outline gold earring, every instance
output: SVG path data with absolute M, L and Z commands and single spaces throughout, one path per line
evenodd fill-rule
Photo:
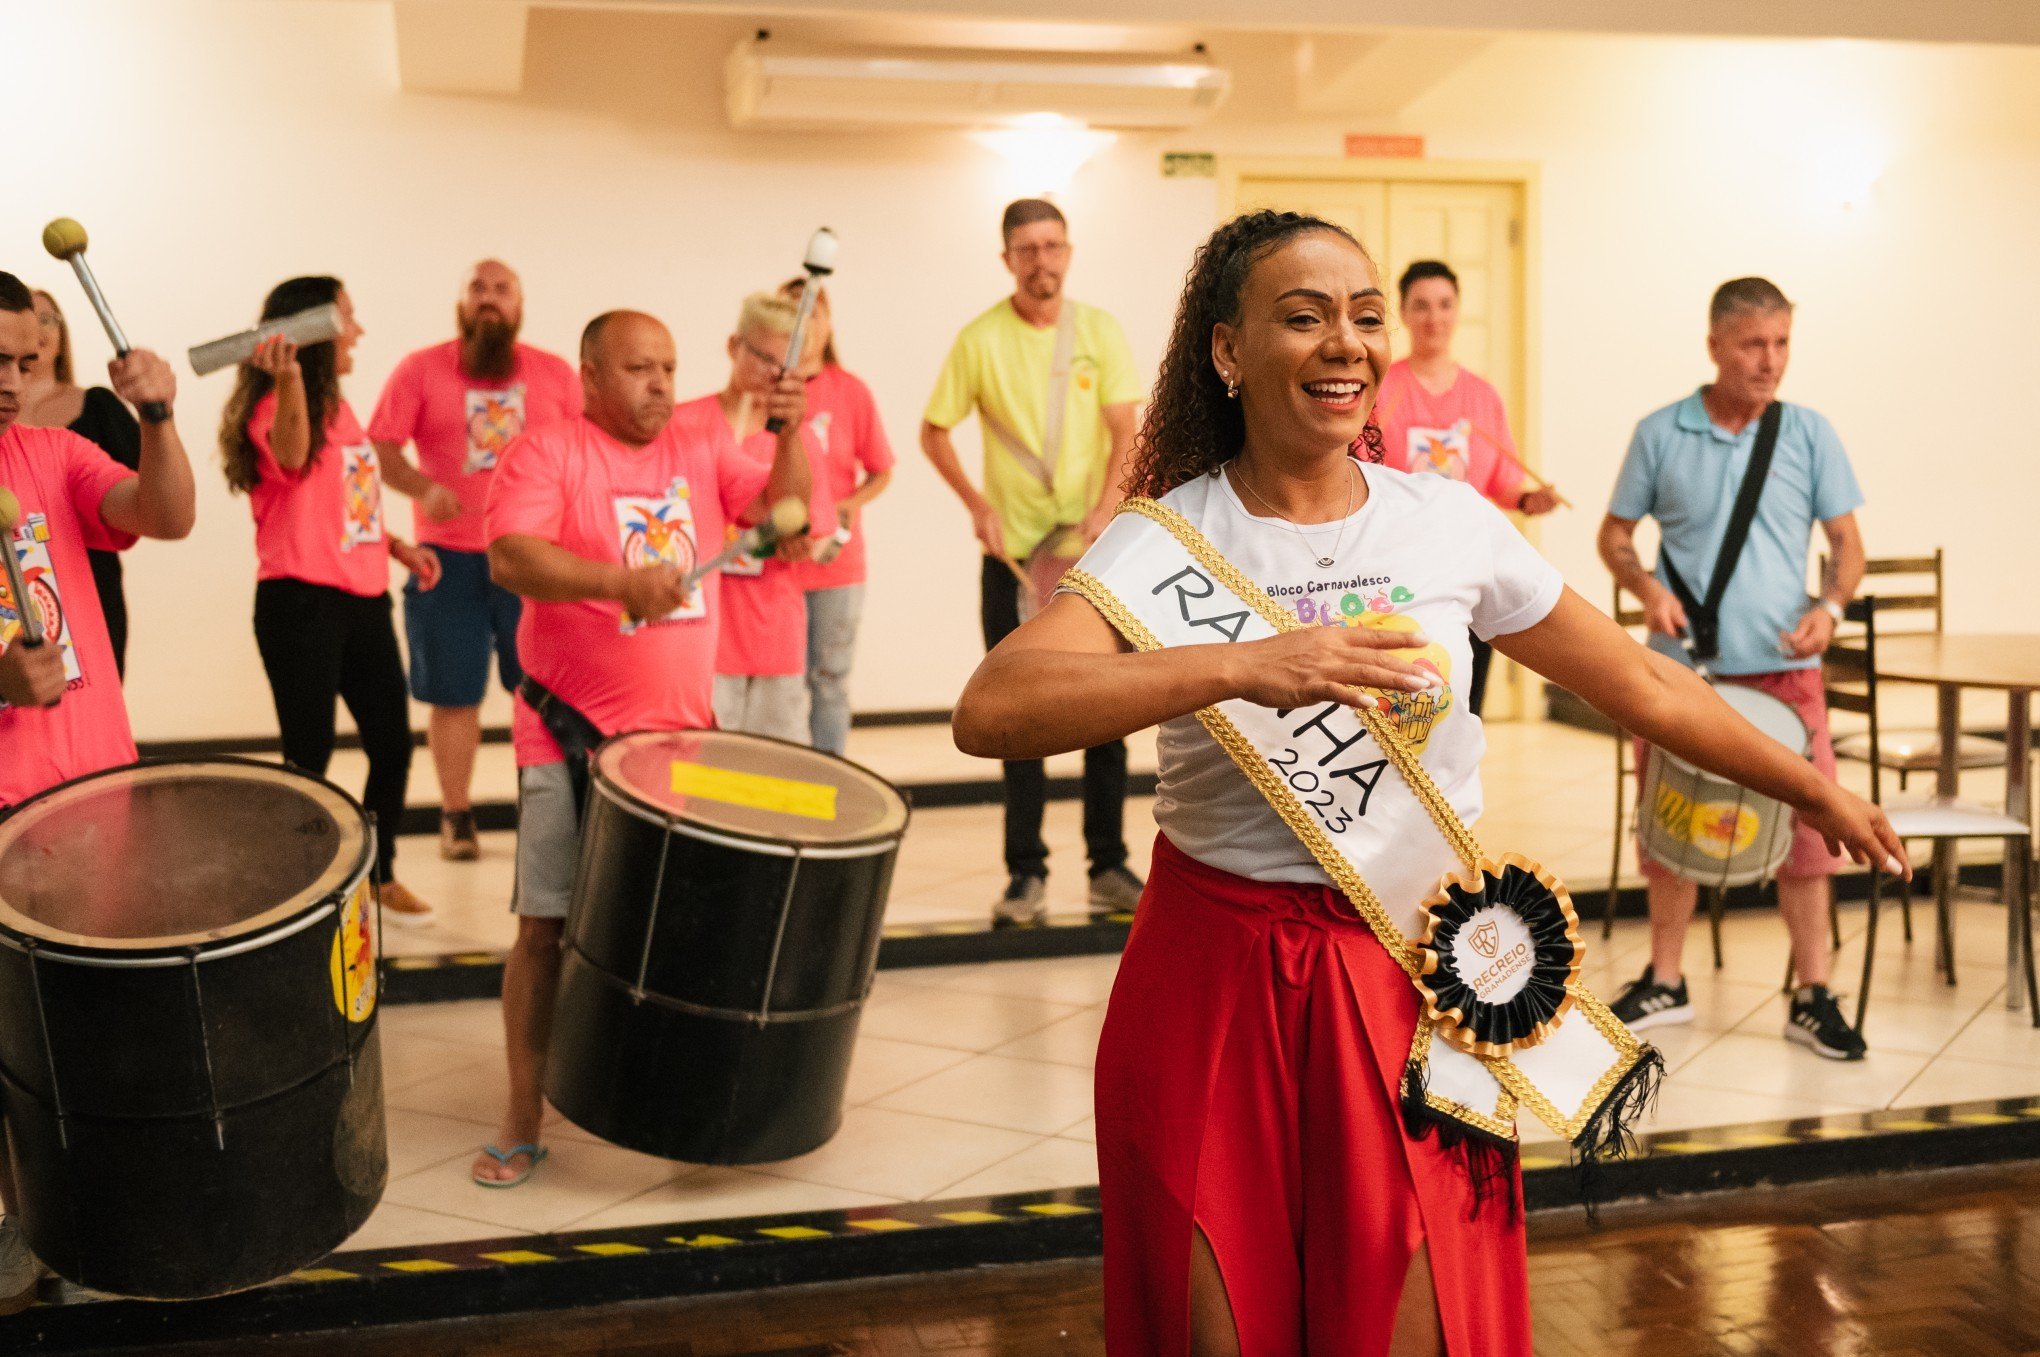
M 1236 399 L 1238 395 L 1239 389 L 1236 378 L 1226 378 L 1226 389 L 1228 397 Z

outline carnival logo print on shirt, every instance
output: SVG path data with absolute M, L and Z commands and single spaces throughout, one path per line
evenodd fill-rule
M 1471 451 L 1471 420 L 1461 418 L 1448 428 L 1411 427 L 1408 431 L 1408 465 L 1411 472 L 1436 474 L 1455 480 L 1465 480 Z
M 807 429 L 814 440 L 816 452 L 826 460 L 831 446 L 829 442 L 833 413 L 829 411 L 822 411 L 815 414 L 808 422 Z
M 66 618 L 49 547 L 51 532 L 46 515 L 32 512 L 15 531 L 13 544 L 30 605 L 34 607 L 47 644 L 60 645 L 68 688 L 83 686 L 82 668 Z M 21 605 L 13 597 L 4 575 L 0 572 L 0 645 L 11 645 L 23 630 Z M 0 710 L 9 705 L 0 701 Z
M 632 568 L 653 565 L 671 565 L 684 572 L 693 569 L 698 558 L 695 522 L 689 485 L 684 477 L 676 477 L 663 496 L 616 496 L 613 501 L 623 564 Z M 680 607 L 658 619 L 633 619 L 625 615 L 618 625 L 625 636 L 634 633 L 639 627 L 700 618 L 707 614 L 702 591 L 698 588 Z
M 1421 629 L 1417 621 L 1403 611 L 1417 601 L 1416 593 L 1386 576 L 1363 576 L 1322 585 L 1308 580 L 1265 588 L 1269 596 L 1291 607 L 1299 621 L 1312 625 L 1337 625 L 1413 633 Z M 1456 707 L 1450 654 L 1443 645 L 1433 644 L 1394 651 L 1397 656 L 1436 676 L 1445 687 L 1417 692 L 1395 691 L 1381 694 L 1398 731 L 1421 755 L 1438 725 Z
M 356 546 L 383 541 L 383 533 L 379 470 L 372 444 L 363 442 L 341 448 L 345 515 L 341 545 L 343 551 L 351 550 Z
M 518 383 L 507 389 L 469 389 L 464 393 L 468 447 L 463 467 L 464 473 L 473 474 L 493 469 L 509 444 L 525 430 L 527 419 L 526 384 Z

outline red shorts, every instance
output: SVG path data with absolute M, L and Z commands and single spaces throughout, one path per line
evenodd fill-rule
M 1181 1357 L 1188 1345 L 1188 1282 L 1193 1226 L 1203 1230 L 1220 1266 L 1243 1353 L 1258 1357 L 1341 1357 L 1385 1352 L 1409 1263 L 1420 1245 L 1428 1248 L 1448 1351 L 1480 1357 L 1531 1357 L 1526 1252 L 1517 1170 L 1476 1209 L 1466 1165 L 1433 1136 L 1413 1140 L 1399 1112 L 1398 1088 L 1418 1018 L 1417 990 L 1343 898 L 1328 886 L 1255 882 L 1199 863 L 1158 837 L 1149 880 L 1112 994 L 1096 1066 L 1097 1143 L 1103 1208 L 1107 1347 L 1113 1357 Z
M 1829 781 L 1836 781 L 1836 761 L 1830 733 L 1822 671 L 1817 667 L 1768 674 L 1716 676 L 1717 681 L 1753 687 L 1791 706 L 1807 728 L 1811 739 L 1810 761 Z M 1848 861 L 1830 852 L 1823 837 L 1794 816 L 1792 846 L 1778 874 L 1782 879 L 1832 876 Z M 1649 880 L 1672 880 L 1680 878 L 1641 850 L 1640 842 L 1636 854 L 1643 874 Z M 1649 745 L 1639 738 L 1634 743 L 1640 797 L 1652 751 Z

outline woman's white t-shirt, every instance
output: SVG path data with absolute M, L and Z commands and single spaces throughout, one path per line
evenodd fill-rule
M 1472 665 L 1468 631 L 1486 639 L 1523 630 L 1546 618 L 1560 598 L 1564 581 L 1499 510 L 1462 482 L 1356 463 L 1366 477 L 1368 500 L 1345 524 L 1334 565 L 1319 570 L 1314 559 L 1332 553 L 1340 523 L 1309 525 L 1307 542 L 1281 520 L 1250 513 L 1221 471 L 1202 476 L 1162 497 L 1283 609 L 1307 623 L 1422 631 L 1432 643 L 1415 661 L 1434 668 L 1447 685 L 1442 693 L 1399 696 L 1410 707 L 1402 727 L 1420 746 L 1421 762 L 1464 822 L 1472 826 L 1483 810 L 1478 768 L 1485 744 L 1480 721 L 1466 709 L 1460 688 Z M 1193 715 L 1169 721 L 1160 728 L 1157 824 L 1179 849 L 1209 866 L 1263 881 L 1328 883 L 1328 879 L 1304 846 Z M 1410 804 L 1377 819 L 1406 828 L 1376 837 L 1376 860 L 1355 863 L 1385 902 L 1409 903 L 1429 892 L 1455 859 L 1421 808 Z M 1414 795 L 1390 766 L 1369 795 L 1414 803 Z M 1482 845 L 1497 856 L 1511 845 Z

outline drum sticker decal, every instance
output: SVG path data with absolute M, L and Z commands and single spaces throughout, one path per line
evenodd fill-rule
M 618 496 L 613 499 L 622 563 L 631 568 L 657 564 L 671 565 L 683 571 L 691 570 L 697 562 L 696 528 L 689 485 L 684 477 L 676 477 L 663 496 Z M 627 636 L 643 626 L 702 618 L 707 612 L 701 591 L 697 589 L 681 606 L 661 618 L 640 620 L 620 615 L 619 628 Z
M 467 389 L 465 393 L 465 404 L 468 447 L 463 466 L 464 473 L 472 474 L 493 469 L 507 445 L 523 432 L 527 418 L 526 385 L 519 382 L 506 390 Z
M 675 761 L 671 766 L 671 788 L 676 794 L 764 811 L 777 812 L 814 820 L 833 821 L 837 815 L 837 787 L 830 784 L 809 782 L 710 766 L 688 761 Z
M 1445 429 L 1413 427 L 1408 430 L 1407 439 L 1408 468 L 1412 474 L 1431 473 L 1455 480 L 1465 480 L 1470 451 L 1472 426 L 1470 420 L 1462 419 Z
M 381 490 L 378 466 L 372 444 L 364 442 L 341 449 L 344 493 L 344 518 L 341 550 L 347 551 L 358 545 L 383 541 Z
M 364 879 L 349 896 L 343 909 L 332 952 L 331 975 L 336 1005 L 350 1023 L 363 1023 L 373 1015 L 377 1000 L 377 964 L 376 913 L 368 882 Z
M 13 544 L 31 606 L 35 607 L 47 642 L 60 645 L 69 689 L 83 687 L 82 668 L 68 624 L 49 549 L 51 531 L 45 514 L 31 513 L 16 530 Z M 11 644 L 22 629 L 20 602 L 13 598 L 4 573 L 0 571 L 0 644 Z M 9 705 L 0 701 L 0 710 Z
M 1713 859 L 1725 861 L 1749 848 L 1761 828 L 1761 817 L 1752 810 L 1733 802 L 1697 802 L 1670 784 L 1661 784 L 1653 808 L 1655 821 L 1678 841 L 1691 845 Z

